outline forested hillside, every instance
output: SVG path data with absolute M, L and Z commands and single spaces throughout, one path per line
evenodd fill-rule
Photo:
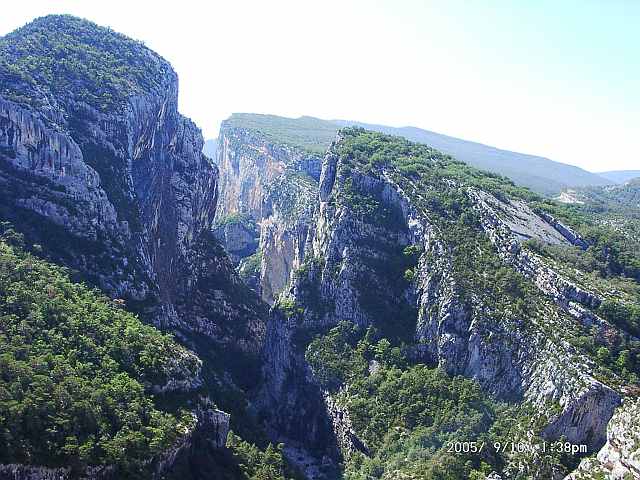
M 81 470 L 90 465 L 114 465 L 126 469 L 133 469 L 180 442 L 196 425 L 188 410 L 172 408 L 168 410 L 157 397 L 179 388 L 197 388 L 200 383 L 201 361 L 191 352 L 180 346 L 169 336 L 141 323 L 139 319 L 124 310 L 119 302 L 83 285 L 71 282 L 66 270 L 41 260 L 22 250 L 23 237 L 4 223 L 0 243 L 0 342 L 2 348 L 0 366 L 0 463 L 33 463 L 55 467 L 73 467 Z

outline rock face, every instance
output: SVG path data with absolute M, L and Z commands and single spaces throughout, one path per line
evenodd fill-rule
M 75 98 L 71 92 L 67 98 L 49 94 L 50 110 L 17 104 L 0 96 L 0 174 L 2 215 L 20 227 L 32 242 L 44 245 L 53 259 L 80 271 L 85 278 L 113 296 L 125 298 L 128 306 L 160 326 L 208 334 L 213 340 L 221 330 L 221 311 L 216 307 L 206 314 L 185 322 L 187 315 L 203 309 L 191 300 L 206 297 L 229 301 L 227 290 L 209 284 L 207 293 L 202 288 L 205 281 L 215 278 L 223 285 L 234 275 L 232 268 L 213 257 L 209 249 L 215 240 L 206 237 L 213 224 L 217 199 L 217 169 L 202 153 L 203 140 L 200 130 L 177 111 L 178 78 L 168 63 L 156 56 L 159 63 L 157 87 L 124 97 L 120 108 L 100 110 Z M 263 328 L 258 317 L 259 303 L 247 297 L 244 343 L 253 352 L 259 351 Z
M 317 186 L 313 178 L 302 172 L 289 170 L 274 182 L 267 197 L 263 200 L 263 210 L 264 216 L 261 223 L 260 238 L 260 251 L 262 255 L 260 278 L 261 297 L 271 304 L 289 283 L 292 273 L 302 265 L 304 254 L 313 226 L 316 205 L 314 200 L 317 196 Z
M 273 440 L 284 443 L 287 447 L 286 453 L 290 461 L 301 469 L 309 479 L 320 479 L 325 478 L 319 470 L 323 459 L 334 459 L 328 461 L 335 470 L 334 460 L 339 457 L 338 443 L 333 427 L 332 419 L 328 412 L 323 393 L 319 386 L 313 381 L 311 371 L 304 359 L 304 351 L 296 346 L 296 329 L 295 322 L 275 313 L 268 324 L 264 355 L 265 359 L 262 387 L 255 406 L 259 413 L 267 419 L 268 431 Z
M 232 218 L 224 222 L 214 225 L 214 236 L 224 247 L 234 264 L 238 264 L 243 259 L 256 253 L 259 242 L 258 234 L 255 223 L 250 219 Z
M 311 479 L 338 478 L 339 462 L 355 452 L 370 454 L 352 426 L 349 411 L 319 386 L 304 356 L 310 339 L 343 321 L 370 327 L 410 352 L 410 361 L 437 365 L 450 374 L 471 377 L 499 400 L 530 403 L 541 412 L 554 411 L 545 421 L 544 437 L 587 444 L 593 452 L 600 448 L 598 467 L 614 476 L 637 475 L 637 403 L 626 400 L 614 416 L 623 396 L 608 382 L 594 377 L 597 366 L 569 343 L 568 332 L 591 327 L 603 334 L 614 327 L 593 312 L 603 300 L 597 293 L 571 281 L 522 242 L 528 239 L 587 248 L 588 242 L 550 215 L 532 210 L 526 202 L 447 178 L 426 186 L 418 183 L 415 172 L 405 174 L 380 162 L 382 153 L 372 150 L 362 157 L 342 150 L 346 133 L 340 133 L 324 158 L 279 141 L 264 132 L 223 122 L 214 163 L 202 153 L 203 141 L 199 129 L 177 111 L 178 78 L 168 63 L 143 47 L 126 44 L 143 52 L 138 64 L 155 66 L 150 84 L 129 76 L 118 98 L 79 95 L 74 88 L 60 89 L 58 79 L 20 77 L 0 67 L 0 218 L 11 221 L 52 260 L 65 265 L 154 324 L 173 333 L 200 355 L 195 373 L 183 371 L 179 358 L 166 384 L 150 386 L 157 394 L 192 392 L 197 389 L 254 390 L 248 411 L 262 420 L 272 440 L 286 443 L 287 457 Z M 212 457 L 226 443 L 230 416 L 205 401 L 193 411 L 195 427 L 161 458 L 153 459 L 154 478 L 165 478 L 193 465 L 196 456 Z M 67 479 L 70 470 L 0 465 L 0 479 Z M 531 289 L 505 305 L 491 288 L 505 271 L 526 280 Z M 88 478 L 108 478 L 113 472 L 106 468 L 87 472 Z M 79 93 L 85 86 L 84 79 L 72 78 Z M 434 154 L 433 171 L 443 159 Z M 54 23 L 75 22 L 63 17 Z M 267 303 L 276 306 L 269 315 Z
M 24 234 L 28 244 L 41 244 L 43 255 L 78 272 L 80 277 L 112 296 L 123 299 L 126 307 L 160 328 L 171 331 L 203 358 L 195 378 L 176 370 L 167 384 L 152 386 L 155 393 L 192 392 L 208 381 L 229 386 L 251 376 L 245 371 L 238 377 L 231 367 L 219 365 L 215 374 L 209 361 L 213 353 L 223 351 L 245 366 L 258 361 L 265 334 L 266 306 L 238 278 L 226 253 L 212 234 L 218 196 L 218 168 L 202 153 L 203 139 L 196 125 L 177 111 L 178 78 L 168 62 L 138 43 L 85 21 L 65 16 L 46 17 L 2 40 L 3 55 L 28 45 L 34 55 L 53 58 L 49 43 L 37 43 L 51 30 L 74 31 L 74 43 L 68 50 L 78 49 L 84 55 L 107 55 L 107 61 L 116 52 L 128 52 L 118 65 L 127 73 L 128 61 L 138 62 L 132 75 L 120 74 L 120 84 L 110 72 L 94 86 L 90 73 L 58 69 L 48 77 L 14 75 L 3 62 L 0 66 L 0 218 L 11 222 Z M 217 448 L 225 444 L 230 421 L 227 414 L 209 408 L 198 410 L 195 436 Z M 66 473 L 19 466 L 2 466 L 0 478 L 65 478 Z M 182 453 L 197 454 L 188 435 L 168 458 L 157 460 L 159 479 Z M 139 77 L 141 66 L 150 69 L 148 77 Z M 71 80 L 78 88 L 59 88 Z M 107 471 L 90 474 L 100 479 Z M 69 61 L 65 68 L 76 66 Z
M 256 249 L 249 240 L 246 227 L 239 227 L 234 219 L 243 218 L 243 225 L 256 225 L 259 232 L 260 274 L 257 289 L 265 301 L 272 304 L 290 280 L 291 272 L 300 266 L 316 203 L 317 183 L 320 173 L 320 156 L 295 147 L 279 143 L 254 129 L 238 127 L 229 122 L 223 122 L 220 133 L 219 149 L 216 162 L 220 171 L 220 199 L 216 216 L 218 223 L 224 226 L 225 245 L 236 263 L 256 253 Z
M 477 379 L 486 391 L 511 402 L 526 400 L 546 413 L 556 404 L 559 412 L 551 416 L 543 433 L 549 440 L 564 437 L 574 443 L 587 444 L 591 452 L 603 445 L 607 425 L 622 397 L 616 390 L 593 377 L 596 368 L 592 361 L 578 354 L 563 335 L 570 323 L 607 324 L 590 310 L 601 304 L 599 296 L 576 286 L 521 245 L 521 241 L 534 238 L 547 243 L 581 245 L 582 240 L 568 228 L 534 212 L 522 201 L 501 201 L 489 193 L 453 183 L 441 186 L 466 197 L 477 218 L 492 254 L 507 267 L 522 272 L 537 288 L 527 322 L 507 310 L 505 319 L 497 320 L 479 294 L 465 295 L 464 280 L 457 275 L 452 241 L 434 218 L 438 213 L 422 205 L 423 192 L 392 170 L 377 174 L 346 167 L 339 151 L 341 134 L 323 159 L 314 229 L 306 237 L 303 259 L 284 295 L 299 309 L 290 320 L 272 321 L 267 334 L 264 396 L 274 408 L 269 414 L 278 426 L 279 440 L 294 441 L 313 451 L 309 432 L 325 431 L 329 419 L 334 434 L 322 437 L 343 448 L 350 429 L 337 426 L 346 415 L 328 401 L 321 401 L 302 354 L 306 344 L 303 340 L 344 320 L 363 326 L 373 325 L 385 336 L 410 343 L 418 361 L 438 365 L 453 375 L 463 375 Z M 312 405 L 316 414 L 305 420 L 306 432 L 293 427 L 298 421 L 297 413 Z M 407 258 L 408 246 L 421 252 L 416 259 Z M 341 449 L 343 455 L 360 442 L 355 435 L 350 447 Z M 412 273 L 410 281 L 404 277 L 408 268 Z
M 607 478 L 619 480 L 624 480 L 634 478 L 640 478 L 640 420 L 640 401 L 636 398 L 628 398 L 613 416 L 607 428 L 607 440 L 605 444 L 597 454 L 596 458 L 589 458 L 582 461 L 577 470 L 567 477 L 567 480 L 584 480 L 600 478 Z

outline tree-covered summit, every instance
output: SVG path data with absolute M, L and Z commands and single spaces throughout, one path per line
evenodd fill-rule
M 7 99 L 39 107 L 50 103 L 55 100 L 72 98 L 86 103 L 102 111 L 122 107 L 128 98 L 134 95 L 161 89 L 168 75 L 176 76 L 169 63 L 142 43 L 129 38 L 106 27 L 102 27 L 86 20 L 68 15 L 49 15 L 35 20 L 0 39 L 0 94 Z
M 235 113 L 224 122 L 230 128 L 241 128 L 258 131 L 274 142 L 293 146 L 315 154 L 323 154 L 334 139 L 339 127 L 332 122 L 308 116 L 304 116 L 297 118 L 290 118 L 271 115 L 244 113 Z

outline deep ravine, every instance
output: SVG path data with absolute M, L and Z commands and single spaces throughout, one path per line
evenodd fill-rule
M 63 439 L 65 460 L 29 450 L 29 435 L 56 434 L 51 415 L 26 433 L 15 456 L 3 452 L 0 479 L 135 478 L 229 479 L 260 478 L 258 468 L 276 468 L 275 478 L 322 480 L 374 478 L 574 479 L 635 477 L 639 475 L 637 412 L 638 338 L 633 322 L 621 322 L 618 314 L 637 307 L 637 280 L 606 226 L 577 215 L 496 175 L 484 173 L 424 145 L 357 128 L 344 128 L 335 136 L 267 116 L 235 115 L 223 123 L 213 159 L 202 153 L 204 141 L 197 126 L 178 112 L 178 76 L 164 59 L 136 41 L 72 16 L 47 16 L 0 39 L 0 252 L 6 267 L 0 308 L 16 327 L 1 338 L 13 347 L 6 371 L 17 372 L 28 363 L 40 382 L 59 380 L 40 357 L 29 357 L 11 342 L 22 342 L 29 329 L 47 335 L 33 344 L 52 358 L 55 352 L 89 381 L 89 371 L 131 378 L 147 415 L 175 421 L 177 436 L 163 448 L 146 444 L 148 455 L 128 465 L 125 458 L 102 450 L 123 435 L 151 435 L 143 422 L 116 425 L 99 440 L 93 423 Z M 82 312 L 82 330 L 68 337 L 105 354 L 83 366 L 83 349 L 56 341 L 58 312 L 49 303 Z M 533 445 L 563 441 L 579 447 L 578 452 L 501 451 L 493 445 L 510 441 Z M 58 38 L 68 38 L 68 61 L 55 68 L 41 61 L 35 69 L 25 58 L 50 58 Z M 0 391 L 0 405 L 8 411 L 22 401 L 35 383 Z M 448 456 L 447 443 L 485 441 L 488 450 Z M 23 270 L 36 277 L 38 303 L 25 291 Z M 114 348 L 100 330 L 131 342 Z M 119 319 L 132 327 L 116 334 L 106 328 Z M 149 371 L 163 373 L 162 382 L 152 382 Z M 34 309 L 17 308 L 15 297 Z
M 602 339 L 620 334 L 633 339 L 597 314 L 605 297 L 567 277 L 561 269 L 529 248 L 529 242 L 587 249 L 587 242 L 568 226 L 540 210 L 506 184 L 498 196 L 475 181 L 440 178 L 436 182 L 405 174 L 391 163 L 378 168 L 365 165 L 372 153 L 359 156 L 346 148 L 345 143 L 357 144 L 364 134 L 357 130 L 341 133 L 323 158 L 315 205 L 310 199 L 298 221 L 310 225 L 294 248 L 281 238 L 274 246 L 271 231 L 279 221 L 279 232 L 296 223 L 273 214 L 262 184 L 278 185 L 279 193 L 294 187 L 284 171 L 295 159 L 279 157 L 274 170 L 272 151 L 287 151 L 276 139 L 269 142 L 259 131 L 223 125 L 217 165 L 230 170 L 221 175 L 222 202 L 230 201 L 228 210 L 236 212 L 251 202 L 263 208 L 244 211 L 260 224 L 261 276 L 270 275 L 272 258 L 280 258 L 280 248 L 295 253 L 296 262 L 284 270 L 289 285 L 281 290 L 267 330 L 265 380 L 258 403 L 275 439 L 285 443 L 290 458 L 304 468 L 310 478 L 330 478 L 339 461 L 349 460 L 353 453 L 371 457 L 371 452 L 352 425 L 340 391 L 330 391 L 322 387 L 304 356 L 310 341 L 346 320 L 365 329 L 373 325 L 381 335 L 400 345 L 410 361 L 438 366 L 452 375 L 463 375 L 477 381 L 488 394 L 504 402 L 529 404 L 544 420 L 537 434 L 548 442 L 561 439 L 583 446 L 591 453 L 607 448 L 607 425 L 617 407 L 630 401 L 616 376 L 603 380 L 593 359 L 577 350 L 571 338 L 588 328 Z M 513 298 L 514 305 L 489 303 L 494 295 L 482 276 L 513 272 L 525 290 Z M 535 471 L 529 458 L 511 458 L 503 473 L 507 479 L 518 471 L 533 478 L 561 478 L 570 470 Z M 458 256 L 467 242 L 484 256 L 482 264 Z M 430 199 L 434 194 L 458 202 L 451 211 Z M 634 469 L 620 461 L 607 468 L 628 473 Z M 462 213 L 470 228 L 449 221 Z M 427 150 L 433 163 L 450 161 Z M 392 141 L 388 137 L 372 135 L 373 141 Z M 419 252 L 407 263 L 407 249 Z M 460 242 L 460 233 L 477 237 Z M 301 200 L 299 195 L 288 203 L 293 207 Z M 461 262 L 471 265 L 461 273 Z M 237 184 L 245 189 L 238 195 Z

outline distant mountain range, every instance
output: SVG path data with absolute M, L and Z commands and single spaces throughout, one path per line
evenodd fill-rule
M 640 170 L 620 170 L 618 171 L 614 171 L 598 172 L 598 175 L 611 181 L 617 183 L 624 183 L 628 181 L 636 178 L 640 178 Z
M 543 195 L 554 196 L 569 188 L 612 185 L 623 182 L 635 176 L 640 176 L 640 171 L 606 172 L 601 174 L 593 173 L 577 167 L 537 156 L 509 151 L 413 127 L 393 127 L 346 120 L 324 120 L 306 116 L 295 118 L 289 118 L 270 115 L 240 113 L 233 114 L 227 122 L 234 126 L 260 130 L 266 135 L 315 153 L 324 152 L 333 140 L 338 129 L 345 126 L 358 126 L 370 130 L 403 137 L 416 142 L 423 143 L 476 167 L 506 176 L 519 185 L 525 186 Z M 208 140 L 205 145 L 205 153 L 209 156 L 215 155 L 215 140 Z
M 509 151 L 413 127 L 404 127 L 398 128 L 352 121 L 337 120 L 336 123 L 342 126 L 355 125 L 360 126 L 366 129 L 401 136 L 413 141 L 426 144 L 478 168 L 501 174 L 513 180 L 516 184 L 528 187 L 537 192 L 547 195 L 554 195 L 568 187 L 578 187 L 596 185 L 607 185 L 615 182 L 575 166 L 565 164 L 541 157 Z

